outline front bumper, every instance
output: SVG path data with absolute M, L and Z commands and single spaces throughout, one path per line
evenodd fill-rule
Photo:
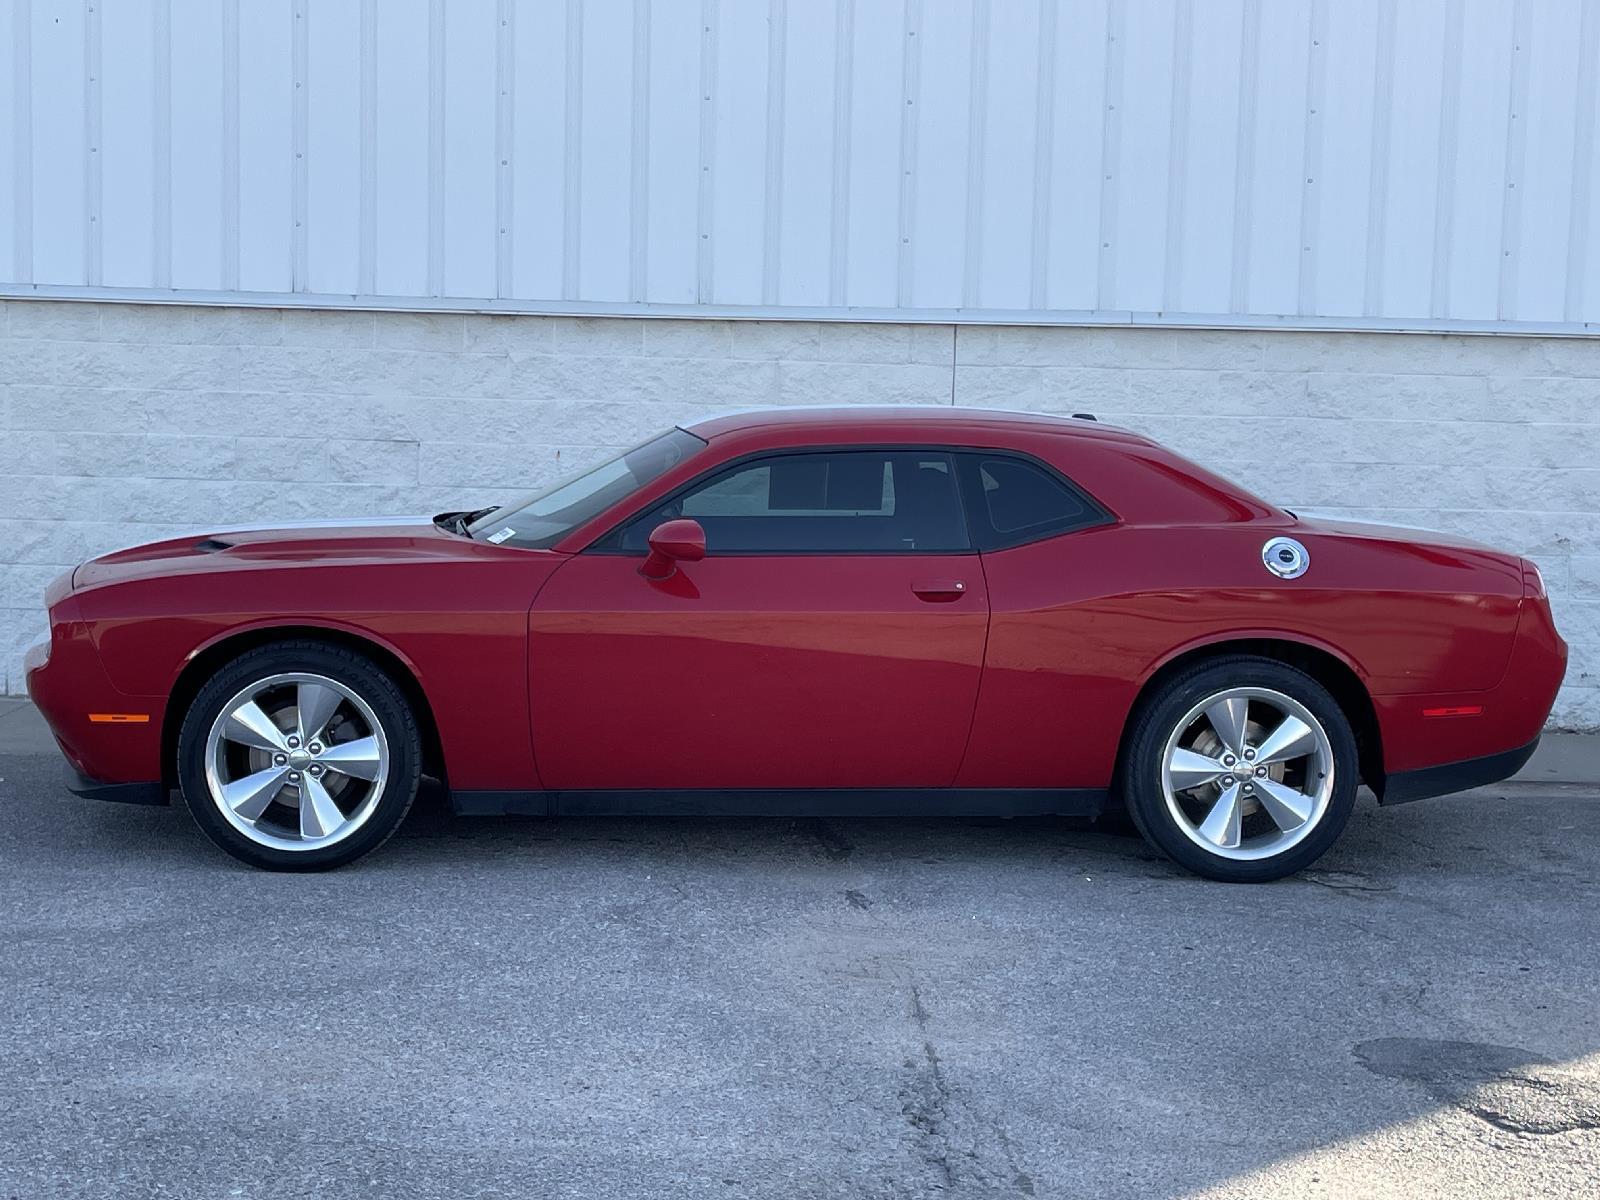
M 143 805 L 162 806 L 169 802 L 167 789 L 160 784 L 147 782 L 123 783 L 110 783 L 95 779 L 84 773 L 68 762 L 63 764 L 66 788 L 71 792 L 81 797 L 100 800 Z
M 159 698 L 131 697 L 119 692 L 109 680 L 85 623 L 78 619 L 71 596 L 59 599 L 52 608 L 51 639 L 30 649 L 25 658 L 25 686 L 70 766 L 68 786 L 79 794 L 121 800 L 137 795 L 151 797 L 137 802 L 162 804 L 167 802 L 161 765 L 162 708 Z M 115 791 L 125 785 L 132 790 L 125 796 Z
M 1522 747 L 1501 753 L 1414 770 L 1393 773 L 1388 776 L 1379 800 L 1383 805 L 1391 805 L 1463 791 L 1501 781 L 1513 775 L 1527 763 L 1537 748 L 1540 739 L 1536 736 L 1533 741 Z

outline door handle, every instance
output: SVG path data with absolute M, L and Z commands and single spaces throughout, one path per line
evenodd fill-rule
M 956 600 L 965 594 L 966 586 L 963 581 L 955 580 L 933 580 L 935 581 L 917 582 L 912 583 L 912 590 L 920 598 L 929 602 L 948 602 Z

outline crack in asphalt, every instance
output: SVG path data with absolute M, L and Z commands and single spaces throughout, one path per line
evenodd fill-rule
M 941 1191 L 955 1191 L 968 1180 L 990 1195 L 1000 1186 L 1025 1196 L 1036 1195 L 1036 1182 L 1021 1166 L 1016 1147 L 1006 1128 L 996 1120 L 981 1122 L 992 1134 L 1005 1165 L 1001 1171 L 987 1165 L 980 1144 L 962 1148 L 954 1145 L 960 1099 L 949 1078 L 931 1032 L 929 1014 L 918 985 L 910 984 L 910 1011 L 921 1045 L 921 1061 L 909 1057 L 905 1064 L 913 1073 L 911 1081 L 901 1090 L 901 1111 L 919 1145 L 922 1158 L 936 1173 L 934 1187 Z
M 819 817 L 802 822 L 802 826 L 816 841 L 824 856 L 831 861 L 839 862 L 848 861 L 854 850 L 854 846 L 826 821 Z
M 910 987 L 912 1016 L 922 1038 L 923 1064 L 919 1067 L 913 1059 L 910 1065 L 916 1068 L 912 1084 L 902 1091 L 902 1112 L 922 1143 L 924 1159 L 938 1171 L 945 1190 L 955 1187 L 956 1175 L 947 1138 L 948 1108 L 951 1096 L 942 1065 L 929 1033 L 928 1014 L 917 985 Z
M 1298 878 L 1302 881 L 1335 891 L 1359 894 L 1385 893 L 1395 890 L 1393 883 L 1376 883 L 1363 873 L 1345 870 L 1308 870 L 1301 871 Z

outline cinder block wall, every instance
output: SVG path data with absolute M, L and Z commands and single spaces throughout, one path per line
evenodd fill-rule
M 680 420 L 720 409 L 772 404 L 929 403 L 1086 412 L 1148 433 L 1290 508 L 1451 530 L 1532 556 L 1545 571 L 1574 660 L 1554 718 L 1564 728 L 1600 728 L 1600 342 L 1516 337 L 547 318 L 5 301 L 0 339 L 0 684 L 20 693 L 22 651 L 44 630 L 40 596 L 51 577 L 86 557 L 132 543 L 210 526 L 469 508 L 510 497 Z

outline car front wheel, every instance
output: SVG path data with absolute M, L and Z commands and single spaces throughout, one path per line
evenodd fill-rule
M 253 866 L 277 870 L 321 870 L 343 865 L 373 850 L 395 831 L 414 799 L 420 779 L 421 745 L 417 723 L 404 695 L 392 679 L 368 659 L 342 647 L 311 641 L 290 641 L 252 649 L 225 666 L 199 690 L 185 717 L 178 745 L 179 778 L 184 802 L 198 825 L 222 849 Z
M 1356 742 L 1348 720 L 1326 688 L 1302 671 L 1269 659 L 1241 656 L 1213 660 L 1176 675 L 1141 709 L 1129 739 L 1122 774 L 1129 813 L 1146 839 L 1181 865 L 1210 878 L 1234 882 L 1261 882 L 1288 876 L 1318 859 L 1340 835 L 1352 813 L 1359 772 Z

